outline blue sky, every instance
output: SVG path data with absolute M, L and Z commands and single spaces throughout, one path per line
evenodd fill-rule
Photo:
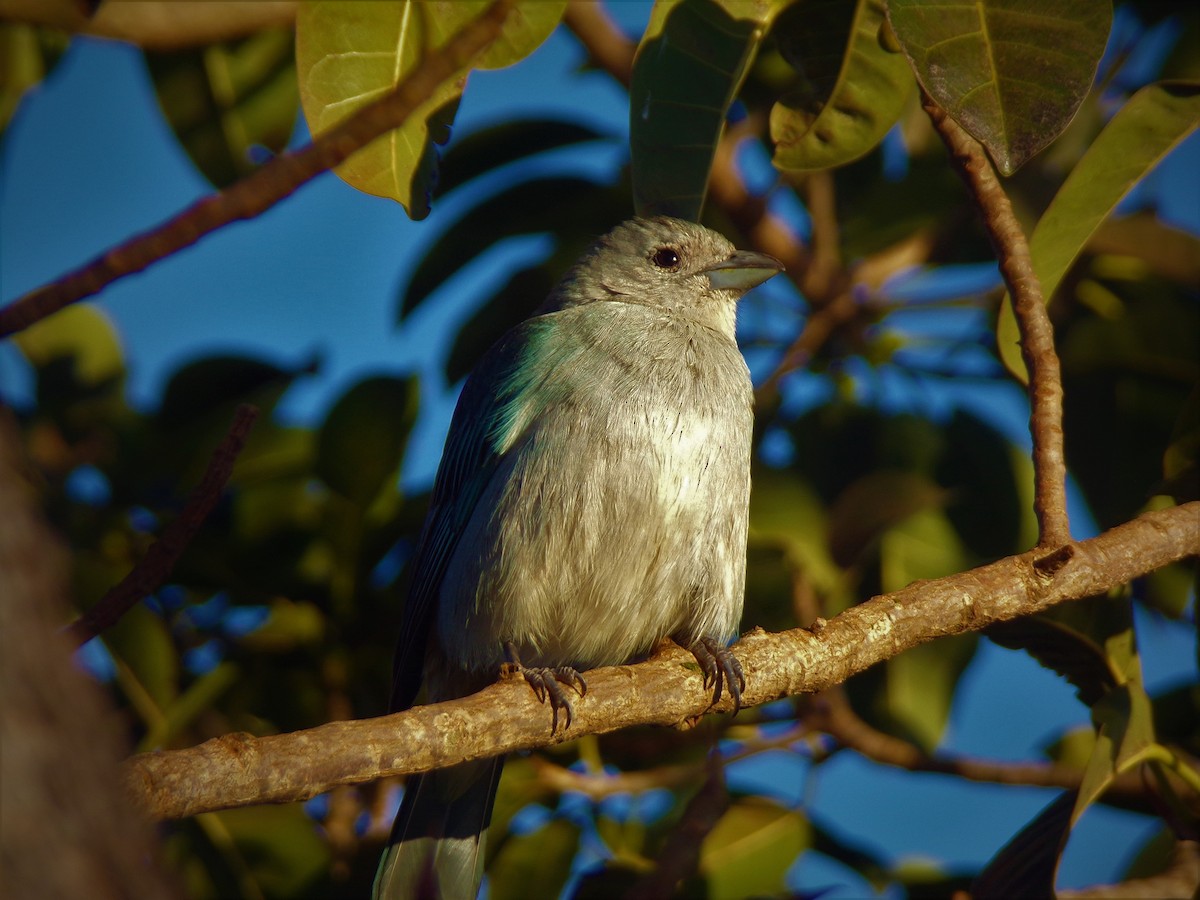
M 465 268 L 400 329 L 394 323 L 400 289 L 421 253 L 464 206 L 453 194 L 424 222 L 412 223 L 397 204 L 359 194 L 328 173 L 258 219 L 234 225 L 153 268 L 108 287 L 97 303 L 113 319 L 126 348 L 131 400 L 153 408 L 167 376 L 185 362 L 218 352 L 239 352 L 292 366 L 319 356 L 322 371 L 289 391 L 279 414 L 295 421 L 314 422 L 343 390 L 369 372 L 421 372 L 425 403 L 404 482 L 427 485 L 437 462 L 455 395 L 440 373 L 450 338 L 480 286 L 541 254 L 539 238 L 511 241 Z M 0 302 L 6 302 L 76 266 L 127 236 L 151 228 L 210 191 L 160 116 L 144 65 L 132 49 L 109 42 L 79 41 L 51 77 L 21 108 L 0 149 Z M 792 803 L 804 798 L 815 816 L 892 857 L 927 856 L 970 867 L 981 863 L 1053 796 L 1051 792 L 968 785 L 943 776 L 902 776 L 847 755 L 812 773 L 794 759 L 737 767 L 730 780 L 777 789 Z M 529 59 L 507 70 L 473 74 L 455 128 L 456 135 L 514 117 L 556 115 L 586 123 L 613 137 L 607 145 L 564 153 L 538 165 L 544 175 L 556 167 L 610 181 L 625 161 L 626 94 L 603 73 L 580 70 L 582 52 L 569 36 L 559 31 Z M 1028 760 L 1066 723 L 1086 724 L 1087 713 L 1066 685 L 1022 656 L 984 642 L 964 679 L 945 744 L 949 750 Z M 1115 878 L 1149 832 L 1148 819 L 1099 808 L 1086 816 L 1068 848 L 1061 883 L 1068 885 Z M 1192 648 L 1186 629 L 1142 617 L 1147 682 L 1153 692 L 1193 675 Z M 1142 192 L 1170 199 L 1173 216 L 1200 231 L 1199 145 L 1194 139 L 1161 168 Z M 1018 391 L 1005 385 L 981 397 L 973 384 L 929 401 L 936 404 L 969 403 L 1025 446 L 1025 407 Z M 863 888 L 840 868 L 806 858 L 796 870 L 796 885 L 807 889 L 843 881 L 845 889 L 829 896 L 856 896 Z M 15 401 L 30 397 L 29 373 L 11 344 L 0 345 L 0 395 Z M 650 5 L 622 1 L 611 6 L 632 33 L 639 32 Z M 787 308 L 793 301 L 786 286 L 769 285 L 755 302 Z M 815 377 L 804 388 L 814 398 L 829 388 Z M 295 140 L 307 139 L 302 123 Z

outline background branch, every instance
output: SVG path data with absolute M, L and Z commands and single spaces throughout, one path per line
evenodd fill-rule
M 400 126 L 441 84 L 463 68 L 497 37 L 516 0 L 495 0 L 484 13 L 457 33 L 443 46 L 428 53 L 414 71 L 386 95 L 362 108 L 302 149 L 276 157 L 249 176 L 217 194 L 209 196 L 163 224 L 112 249 L 95 260 L 53 282 L 28 293 L 0 311 L 0 337 L 14 333 L 67 306 L 96 293 L 115 280 L 140 271 L 231 222 L 256 217 L 324 171 L 334 167 L 379 136 Z
M 226 735 L 189 749 L 138 755 L 127 762 L 126 777 L 130 790 L 153 816 L 170 819 L 226 807 L 306 799 L 339 785 L 410 773 L 643 724 L 678 725 L 711 709 L 709 692 L 691 654 L 670 646 L 642 664 L 597 669 L 588 675 L 590 693 L 576 702 L 573 726 L 551 735 L 549 716 L 520 677 L 510 677 L 470 697 L 369 720 L 334 722 L 310 730 L 258 738 L 243 734 Z M 946 635 L 963 633 L 1047 609 L 1060 602 L 1095 595 L 1185 557 L 1200 554 L 1200 501 L 1147 514 L 1075 546 L 1072 554 L 1030 552 L 946 578 L 922 582 L 853 607 L 816 630 L 796 629 L 775 634 L 753 630 L 735 646 L 749 679 L 742 703 L 750 707 L 795 694 L 823 690 L 912 646 Z M 728 711 L 727 697 L 714 709 Z
M 163 531 L 162 535 L 151 545 L 146 554 L 123 579 L 65 630 L 75 646 L 81 645 L 113 625 L 132 607 L 164 583 L 200 526 L 212 510 L 223 491 L 258 413 L 255 407 L 245 404 L 239 406 L 225 438 L 214 451 L 204 475 L 178 516 Z

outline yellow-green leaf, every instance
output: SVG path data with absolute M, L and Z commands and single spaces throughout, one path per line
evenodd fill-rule
M 707 881 L 709 900 L 732 900 L 760 894 L 774 895 L 783 889 L 786 872 L 797 857 L 810 843 L 810 829 L 807 821 L 798 813 L 764 800 L 751 798 L 736 803 L 725 813 L 705 839 L 701 848 L 700 869 Z
M 1033 263 L 1047 301 L 1090 239 L 1121 199 L 1177 145 L 1200 125 L 1200 84 L 1178 82 L 1149 85 L 1136 93 L 1110 121 L 1072 171 L 1037 224 L 1030 241 Z M 1006 298 L 1000 315 L 997 334 L 998 350 L 1005 365 L 1021 382 L 1027 382 L 1027 373 L 1020 354 L 1019 335 L 1010 301 Z
M 932 3 L 922 0 L 888 0 L 888 17 L 901 46 L 923 87 L 950 115 L 985 146 L 1003 174 L 1011 174 L 1065 130 L 1089 90 L 1107 41 L 1112 15 L 1109 0 L 966 0 Z
M 416 69 L 423 54 L 442 45 L 490 6 L 487 0 L 324 0 L 300 5 L 297 20 L 297 65 L 303 110 L 313 134 L 322 133 L 368 103 L 385 95 Z M 435 146 L 445 143 L 468 74 L 464 71 L 448 81 L 399 128 L 379 138 L 338 167 L 337 172 L 348 183 L 365 192 L 398 200 L 415 220 L 427 215 L 437 159 Z M 534 0 L 518 4 L 508 17 L 498 39 L 475 60 L 478 68 L 498 68 L 516 62 L 532 52 L 555 28 L 565 8 L 565 0 Z
M 781 43 L 787 43 L 793 63 L 811 77 L 811 62 L 816 54 L 828 54 L 831 47 L 844 49 L 832 85 L 811 84 L 812 90 L 782 98 L 771 111 L 770 130 L 776 144 L 774 164 L 785 171 L 805 171 L 846 164 L 873 150 L 901 114 L 914 83 L 904 56 L 887 50 L 879 39 L 885 16 L 883 0 L 861 0 L 852 6 L 843 0 L 824 0 L 818 3 L 800 3 L 781 17 L 774 31 Z
M 18 333 L 13 339 L 27 360 L 36 368 L 40 368 L 57 359 L 73 357 L 75 375 L 85 385 L 96 386 L 121 376 L 124 372 L 123 355 L 116 331 L 105 314 L 93 306 L 74 305 L 66 308 Z

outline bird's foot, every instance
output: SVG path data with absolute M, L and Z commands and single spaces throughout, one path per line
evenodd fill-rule
M 708 637 L 703 637 L 692 643 L 689 648 L 698 661 L 704 677 L 704 686 L 713 688 L 713 704 L 720 700 L 724 689 L 727 688 L 734 705 L 734 716 L 741 709 L 742 692 L 747 688 L 743 670 L 739 662 L 728 647 Z
M 552 667 L 527 667 L 521 661 L 513 643 L 507 641 L 504 646 L 506 659 L 514 671 L 519 672 L 530 686 L 541 703 L 549 702 L 552 710 L 552 734 L 557 731 L 560 709 L 564 712 L 565 723 L 564 728 L 569 728 L 573 718 L 573 707 L 564 687 L 574 689 L 581 698 L 587 694 L 587 682 L 577 670 L 570 666 Z

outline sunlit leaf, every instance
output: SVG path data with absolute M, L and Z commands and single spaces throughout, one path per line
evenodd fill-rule
M 823 0 L 817 3 L 804 2 L 791 7 L 780 17 L 774 31 L 795 66 L 813 81 L 804 93 L 782 98 L 771 111 L 770 128 L 775 147 L 774 164 L 787 171 L 802 171 L 838 166 L 863 156 L 879 143 L 901 114 L 914 83 L 904 56 L 884 48 L 879 32 L 885 21 L 884 0 L 860 0 L 853 5 L 843 0 Z M 833 83 L 820 83 L 813 70 L 840 48 L 844 48 Z
M 178 138 L 200 171 L 217 187 L 224 187 L 249 173 L 264 160 L 252 158 L 257 147 L 274 155 L 285 149 L 293 128 L 299 101 L 291 29 L 266 29 L 241 40 L 166 53 L 145 53 L 161 108 Z
M 1093 234 L 1122 198 L 1178 144 L 1200 125 L 1200 83 L 1165 83 L 1146 86 L 1132 97 L 1110 121 L 1075 167 L 1036 226 L 1029 244 L 1033 261 L 1045 297 L 1048 301 Z M 1008 370 L 1024 383 L 1028 381 L 1018 342 L 1019 336 L 1010 300 L 1006 298 L 998 325 L 997 340 L 1000 355 Z
M 327 0 L 301 4 L 297 15 L 297 64 L 303 110 L 312 131 L 318 135 L 395 87 L 419 65 L 422 54 L 445 43 L 489 6 L 487 0 L 441 0 L 437 2 L 402 2 L 398 0 Z M 437 166 L 436 146 L 445 143 L 466 79 L 465 71 L 446 82 L 401 127 L 383 135 L 338 167 L 338 175 L 360 190 L 399 201 L 415 220 L 427 215 Z M 473 64 L 480 68 L 497 68 L 516 62 L 532 52 L 555 28 L 565 8 L 565 0 L 517 4 L 506 20 L 500 36 Z
M 791 0 L 657 0 L 636 55 L 630 91 L 630 130 L 634 203 L 638 215 L 667 214 L 698 221 L 706 190 L 709 171 L 728 110 L 775 16 L 788 4 Z
M 57 63 L 67 45 L 69 38 L 63 33 L 17 22 L 0 22 L 0 136 L 5 131 L 24 95 L 32 88 L 42 82 Z
M 759 894 L 774 894 L 784 888 L 784 876 L 796 858 L 810 843 L 809 823 L 798 813 L 761 799 L 750 798 L 734 803 L 705 838 L 701 848 L 700 869 L 707 883 L 710 900 L 733 900 Z
M 115 329 L 106 314 L 93 306 L 74 305 L 36 323 L 16 334 L 13 339 L 20 351 L 33 366 L 40 369 L 55 360 L 72 359 L 75 377 L 85 385 L 96 386 L 120 377 L 124 372 L 123 352 Z
M 987 149 L 1003 174 L 1012 174 L 1064 130 L 1088 92 L 1106 44 L 1112 16 L 1109 0 L 958 0 L 933 4 L 920 0 L 887 0 L 889 21 L 923 88 Z
M 369 505 L 389 477 L 397 472 L 417 413 L 419 398 L 419 386 L 416 377 L 405 378 L 378 376 L 360 381 L 347 391 L 330 410 L 318 434 L 315 471 L 331 488 L 363 508 Z

